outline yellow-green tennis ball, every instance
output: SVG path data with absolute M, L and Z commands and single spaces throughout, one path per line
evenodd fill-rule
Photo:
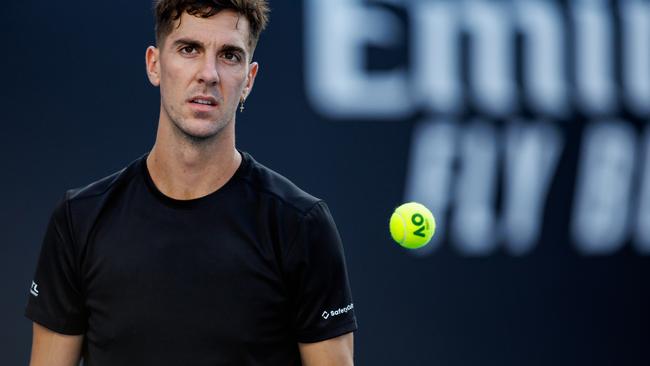
M 391 217 L 389 226 L 392 238 L 399 244 L 408 249 L 418 249 L 428 244 L 435 232 L 436 224 L 433 214 L 424 205 L 414 202 L 410 202 L 397 207 Z

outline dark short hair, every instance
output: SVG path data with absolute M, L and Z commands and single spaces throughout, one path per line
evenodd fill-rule
M 226 9 L 233 10 L 243 16 L 248 20 L 250 28 L 249 45 L 251 52 L 255 47 L 261 33 L 266 27 L 268 22 L 270 9 L 266 0 L 154 0 L 156 42 L 160 43 L 172 30 L 175 21 L 179 19 L 185 11 L 190 15 L 204 18 L 208 18 L 221 11 Z

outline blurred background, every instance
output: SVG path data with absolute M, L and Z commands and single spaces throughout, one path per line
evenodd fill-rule
M 650 7 L 648 0 L 499 1 L 495 0 L 325 0 L 273 1 L 270 27 L 262 36 L 255 57 L 261 66 L 253 94 L 237 120 L 238 146 L 329 204 L 344 242 L 359 325 L 356 340 L 356 365 L 650 365 Z M 114 172 L 152 148 L 158 116 L 159 94 L 146 80 L 143 51 L 154 41 L 151 1 L 82 1 L 6 0 L 3 5 L 0 105 L 2 112 L 2 191 L 0 265 L 0 364 L 27 365 L 31 339 L 31 323 L 22 315 L 50 211 L 66 189 L 83 185 Z M 412 253 L 391 242 L 387 221 L 396 205 L 412 199 L 426 204 L 438 219 L 438 231 L 430 246 Z

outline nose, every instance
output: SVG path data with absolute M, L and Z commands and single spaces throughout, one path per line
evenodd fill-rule
M 216 57 L 213 57 L 206 54 L 202 61 L 198 75 L 199 83 L 204 83 L 210 86 L 216 85 L 219 81 L 219 73 L 217 67 L 217 62 Z

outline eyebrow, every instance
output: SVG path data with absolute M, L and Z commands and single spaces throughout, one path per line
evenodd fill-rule
M 192 46 L 198 48 L 204 49 L 205 48 L 203 43 L 199 41 L 187 38 L 182 38 L 174 41 L 172 45 L 173 46 L 175 47 L 183 45 L 184 46 Z
M 238 46 L 229 44 L 225 44 L 220 48 L 220 52 L 226 52 L 241 53 L 242 55 L 246 55 L 246 51 L 242 48 Z
M 188 38 L 181 38 L 174 41 L 172 45 L 175 47 L 182 46 L 190 46 L 195 47 L 201 49 L 205 49 L 205 45 L 200 41 Z M 237 52 L 246 55 L 246 51 L 241 47 L 236 45 L 230 44 L 224 44 L 219 50 L 219 52 Z

